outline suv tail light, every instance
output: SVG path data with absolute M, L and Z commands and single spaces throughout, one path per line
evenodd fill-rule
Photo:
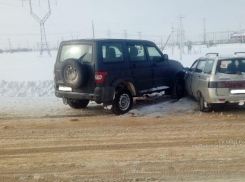
M 103 83 L 106 75 L 109 73 L 105 72 L 95 72 L 95 83 Z

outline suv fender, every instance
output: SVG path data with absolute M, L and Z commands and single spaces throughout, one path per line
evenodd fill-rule
M 134 79 L 133 79 L 129 77 L 125 78 L 120 78 L 113 81 L 112 86 L 112 87 L 116 88 L 114 90 L 119 86 L 120 85 L 124 85 L 122 86 L 126 88 L 133 94 L 131 95 L 136 96 L 136 91 L 135 86 Z M 115 91 L 114 91 L 114 95 L 115 95 Z
M 185 91 L 184 80 L 185 72 L 183 71 L 178 71 L 173 75 L 176 75 L 172 78 L 171 83 L 171 93 L 172 97 L 176 99 L 181 99 L 179 98 L 183 97 Z
M 185 72 L 181 70 L 177 70 L 179 71 L 175 71 L 173 78 L 171 80 L 171 85 L 170 83 L 171 87 L 172 89 L 174 85 L 176 79 L 181 78 L 184 80 Z

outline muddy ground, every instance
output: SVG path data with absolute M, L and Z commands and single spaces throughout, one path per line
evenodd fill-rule
M 181 102 L 174 103 L 167 99 L 163 100 L 150 100 L 136 102 L 132 112 L 122 116 L 115 116 L 108 110 L 104 110 L 102 105 L 90 104 L 86 110 L 74 110 L 66 106 L 62 105 L 61 101 L 54 98 L 0 98 L 0 182 L 19 181 L 32 182 L 61 181 L 161 181 L 215 181 L 220 182 L 227 181 L 245 181 L 245 107 L 237 107 L 217 108 L 214 112 L 206 113 L 200 113 L 197 109 L 197 103 L 190 99 L 186 99 Z M 154 108 L 159 110 L 154 112 Z

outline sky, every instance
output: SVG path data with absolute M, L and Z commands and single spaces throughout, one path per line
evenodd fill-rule
M 173 40 L 177 41 L 177 32 L 180 27 L 180 15 L 182 18 L 182 28 L 185 33 L 185 40 L 197 41 L 203 39 L 204 25 L 205 18 L 205 28 L 206 32 L 216 32 L 239 31 L 245 29 L 245 14 L 244 10 L 245 4 L 245 0 L 50 0 L 51 8 L 51 14 L 45 23 L 45 28 L 47 41 L 51 47 L 55 47 L 63 40 L 93 38 L 92 25 L 92 20 L 94 25 L 95 38 L 125 38 L 125 33 L 128 39 L 138 39 L 140 38 L 157 42 L 161 41 L 166 42 L 173 29 Z M 0 49 L 9 49 L 9 42 L 12 48 L 34 48 L 39 44 L 41 39 L 40 32 L 40 26 L 38 22 L 30 13 L 30 0 L 23 0 L 23 7 L 22 0 L 0 0 Z M 36 15 L 42 19 L 48 11 L 48 0 L 40 0 L 40 5 L 38 0 L 31 0 L 33 11 Z

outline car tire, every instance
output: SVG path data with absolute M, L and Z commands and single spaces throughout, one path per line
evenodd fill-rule
M 177 77 L 174 82 L 174 84 L 172 90 L 172 98 L 177 99 L 179 99 L 183 97 L 184 95 L 185 89 L 184 80 L 178 77 Z
M 124 89 L 120 89 L 116 92 L 115 97 L 112 104 L 112 112 L 117 115 L 125 114 L 126 113 L 130 110 L 132 109 L 133 103 L 133 98 L 131 93 L 128 89 L 122 88 Z
M 68 100 L 68 102 L 67 102 L 70 107 L 76 109 L 81 109 L 87 107 L 87 106 L 89 102 L 89 100 Z
M 204 101 L 205 102 L 204 98 L 200 92 L 199 101 L 199 107 L 201 112 L 206 112 L 210 111 L 211 108 L 210 107 L 206 108 L 205 107 Z
M 72 87 L 73 88 L 77 88 L 85 86 L 88 80 L 88 73 L 86 65 L 85 65 L 82 63 L 78 62 L 78 60 L 76 59 L 68 59 L 64 61 L 61 66 L 61 74 L 62 80 L 66 86 Z

